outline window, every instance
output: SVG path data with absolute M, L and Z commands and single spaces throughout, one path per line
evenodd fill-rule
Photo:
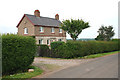
M 43 32 L 43 27 L 40 27 L 40 32 Z
M 62 41 L 62 39 L 58 39 L 58 41 Z
M 28 28 L 24 28 L 24 34 L 28 34 Z
M 59 29 L 59 33 L 62 33 L 62 29 Z
M 49 38 L 47 41 L 47 45 L 50 45 Z
M 54 28 L 51 28 L 51 32 L 54 33 Z
M 43 40 L 41 38 L 39 41 L 39 44 L 43 44 Z

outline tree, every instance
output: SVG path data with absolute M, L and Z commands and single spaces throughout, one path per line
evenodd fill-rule
M 112 26 L 107 26 L 109 27 L 105 26 L 102 25 L 99 30 L 98 32 L 99 34 L 95 39 L 95 40 L 108 41 L 115 35 L 113 34 L 115 34 Z
M 69 34 L 73 40 L 76 40 L 77 39 L 79 34 L 81 33 L 83 29 L 90 27 L 88 22 L 84 22 L 81 18 L 81 20 L 77 19 L 79 20 L 75 20 L 71 19 L 72 20 L 68 20 L 62 21 L 61 27 L 62 26 L 61 28 Z

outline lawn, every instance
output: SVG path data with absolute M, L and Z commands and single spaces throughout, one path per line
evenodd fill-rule
M 112 52 L 102 53 L 90 55 L 82 57 L 78 57 L 80 58 L 87 59 L 91 58 L 95 58 L 104 56 L 114 54 L 116 54 L 120 51 L 116 51 Z
M 34 70 L 33 72 L 29 72 L 19 73 L 11 75 L 3 76 L 2 80 L 6 80 L 13 79 L 21 80 L 21 79 L 24 80 L 26 79 L 24 78 L 31 78 L 41 74 L 41 73 L 44 71 L 39 68 L 34 66 L 30 66 L 31 69 L 35 69 Z M 22 78 L 23 78 L 24 79 L 22 79 Z

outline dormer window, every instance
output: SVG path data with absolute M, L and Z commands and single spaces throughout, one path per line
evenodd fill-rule
M 24 28 L 24 34 L 28 34 L 28 28 Z
M 62 33 L 62 29 L 59 29 L 59 33 Z
M 51 28 L 51 32 L 54 33 L 54 28 Z
M 40 27 L 40 32 L 43 32 L 43 27 Z

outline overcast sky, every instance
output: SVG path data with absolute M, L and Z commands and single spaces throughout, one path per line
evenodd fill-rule
M 114 38 L 117 38 L 118 36 L 118 1 L 120 0 L 3 0 L 1 1 L 0 2 L 0 32 L 3 33 L 17 33 L 17 29 L 16 26 L 24 14 L 34 14 L 34 10 L 38 9 L 39 11 L 40 9 L 40 14 L 41 16 L 54 18 L 55 16 L 55 14 L 59 14 L 59 17 L 61 21 L 68 19 L 82 19 L 85 21 L 89 22 L 91 27 L 84 30 L 82 32 L 79 36 L 79 38 L 95 38 L 98 34 L 97 32 L 101 25 L 103 25 L 107 26 L 111 25 L 113 26 L 115 31 L 115 35 Z M 67 39 L 70 39 L 70 37 L 67 33 Z

